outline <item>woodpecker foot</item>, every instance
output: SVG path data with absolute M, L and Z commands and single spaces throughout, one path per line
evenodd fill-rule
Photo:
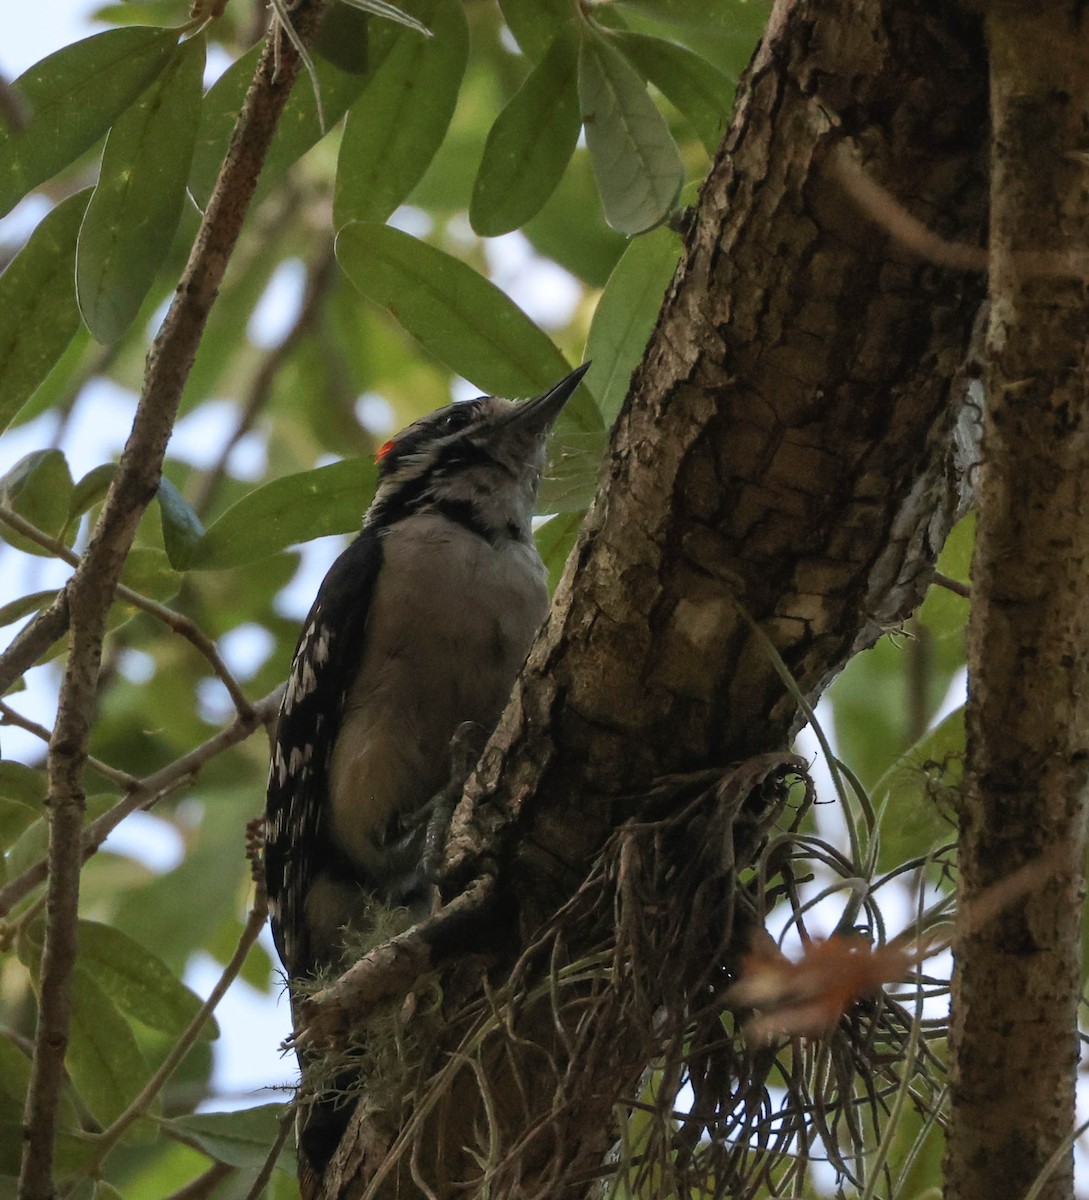
M 451 772 L 446 785 L 426 805 L 427 821 L 420 863 L 420 868 L 425 878 L 434 885 L 440 884 L 447 835 L 454 810 L 482 751 L 487 731 L 474 722 L 463 722 L 456 730 L 451 740 Z

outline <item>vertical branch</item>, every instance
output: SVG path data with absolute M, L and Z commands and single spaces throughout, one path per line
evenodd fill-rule
M 1089 75 L 1084 54 L 1085 22 L 1076 7 L 1051 1 L 1038 5 L 994 3 L 986 7 L 991 79 L 992 153 L 989 372 L 968 647 L 967 757 L 960 846 L 962 910 L 957 923 L 952 1027 L 953 1077 L 945 1194 L 948 1200 L 1025 1195 L 1039 1174 L 1052 1171 L 1038 1195 L 1055 1200 L 1073 1195 L 1071 1146 L 1053 1160 L 1073 1126 L 1082 885 L 1089 792 L 1089 616 L 1084 601 L 1089 579 L 1089 411 L 1087 347 L 1089 298 L 1082 255 L 1089 238 L 1089 210 L 1083 153 L 1089 117 Z M 1047 856 L 1057 862 L 1053 878 L 985 923 L 970 923 L 967 915 L 982 893 L 1030 860 Z
M 267 41 L 234 130 L 224 163 L 170 308 L 149 353 L 138 407 L 118 470 L 86 552 L 66 589 L 69 624 L 69 653 L 48 760 L 49 864 L 46 932 L 41 964 L 39 1013 L 33 1064 L 24 1117 L 24 1145 L 18 1195 L 21 1200 L 49 1200 L 54 1194 L 53 1147 L 70 1023 L 70 978 L 77 951 L 76 928 L 85 802 L 83 775 L 94 710 L 106 615 L 141 515 L 155 493 L 183 387 L 194 360 L 204 325 L 245 218 L 268 147 L 301 64 L 293 46 L 278 44 L 274 33 Z M 312 39 L 323 11 L 323 0 L 302 0 L 291 16 L 302 42 Z

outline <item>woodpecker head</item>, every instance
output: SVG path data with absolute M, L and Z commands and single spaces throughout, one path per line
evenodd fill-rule
M 503 535 L 527 538 L 545 458 L 548 433 L 590 364 L 582 365 L 542 395 L 520 403 L 493 396 L 448 405 L 417 420 L 379 449 L 379 486 L 365 521 L 366 526 L 389 525 L 414 513 L 432 509 L 451 516 L 488 537 Z

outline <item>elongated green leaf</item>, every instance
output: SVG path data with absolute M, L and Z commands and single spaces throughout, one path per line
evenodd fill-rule
M 352 220 L 385 221 L 417 185 L 442 142 L 454 111 L 468 56 L 468 29 L 462 5 L 455 0 L 414 0 L 409 10 L 434 31 L 429 38 L 410 28 L 398 28 L 393 44 L 349 112 L 339 154 L 334 199 L 334 218 L 337 229 Z
M 19 838 L 24 831 L 40 818 L 41 812 L 40 806 L 32 806 L 20 800 L 10 799 L 0 791 L 0 849 L 7 849 Z
M 198 1147 L 213 1159 L 239 1168 L 259 1169 L 263 1164 L 275 1139 L 285 1110 L 282 1105 L 271 1104 L 238 1111 L 205 1113 L 180 1117 L 162 1123 L 169 1131 L 181 1140 Z
M 76 333 L 80 322 L 73 286 L 77 234 L 91 191 L 77 193 L 56 206 L 40 223 L 31 237 L 0 278 L 0 432 L 7 427 L 46 376 Z
M 138 27 L 106 31 L 67 46 L 31 67 L 12 86 L 32 115 L 27 127 L 18 133 L 9 133 L 0 125 L 0 217 L 8 212 L 25 194 L 63 168 L 100 138 L 117 116 L 138 96 L 166 62 L 177 39 L 177 31 Z
M 960 707 L 926 733 L 886 770 L 871 791 L 876 800 L 886 804 L 896 819 L 882 822 L 880 864 L 882 869 L 890 869 L 912 857 L 926 854 L 942 841 L 954 836 L 954 800 L 961 792 L 965 747 L 964 708 Z M 942 808 L 941 797 L 948 799 L 948 807 Z
M 134 104 L 115 122 L 106 143 L 99 180 L 87 209 L 79 236 L 76 266 L 77 297 L 84 322 L 98 342 L 112 343 L 122 336 L 136 316 L 167 253 L 180 218 L 196 134 L 205 59 L 204 38 L 201 34 L 178 48 L 168 66 Z
M 713 155 L 718 147 L 732 100 L 733 84 L 726 74 L 697 54 L 675 43 L 661 39 L 633 33 L 616 34 L 616 44 L 642 76 L 657 87 L 691 122 L 708 153 Z
M 588 152 L 579 146 L 575 152 L 557 188 L 542 210 L 521 230 L 539 251 L 594 287 L 603 288 L 613 268 L 626 248 L 628 240 L 606 224 L 601 208 Z
M 169 479 L 164 476 L 160 480 L 158 495 L 164 542 L 171 567 L 179 571 L 186 571 L 197 545 L 205 532 L 202 522 L 189 503 Z
M 330 131 L 364 87 L 365 75 L 340 69 L 324 58 L 314 59 L 326 124 L 325 131 L 321 128 L 312 84 L 307 76 L 299 80 L 279 122 L 263 167 L 254 201 L 255 205 L 276 180 L 326 133 Z M 189 182 L 190 191 L 202 210 L 206 207 L 261 50 L 260 44 L 235 62 L 220 78 L 204 98 Z
M 176 595 L 183 577 L 171 567 L 167 554 L 156 547 L 136 546 L 128 555 L 121 576 L 121 581 L 142 594 L 156 600 L 164 601 Z M 115 609 L 129 609 L 129 605 L 123 601 L 115 601 Z
M 561 426 L 550 438 L 548 467 L 541 482 L 537 508 L 539 513 L 584 513 L 594 496 L 606 437 L 603 427 L 588 433 Z
M 149 1072 L 132 1030 L 111 999 L 87 970 L 77 964 L 73 973 L 71 990 L 72 1016 L 66 1063 L 74 1086 L 96 1119 L 105 1126 L 120 1115 L 146 1082 Z
M 407 10 L 411 5 L 399 7 L 384 0 L 342 0 L 345 4 L 364 14 L 385 19 L 414 30 L 426 36 L 431 36 L 434 31 Z
M 75 484 L 69 503 L 69 521 L 76 519 L 105 497 L 117 469 L 117 463 L 104 463 L 92 469 Z
M 653 228 L 666 217 L 684 181 L 684 167 L 665 120 L 650 97 L 640 77 L 621 54 L 597 35 L 583 38 L 579 61 L 579 91 L 587 142 L 606 219 L 613 228 L 630 235 Z
M 554 591 L 562 574 L 568 556 L 575 542 L 583 517 L 583 513 L 573 512 L 556 515 L 536 531 L 535 538 L 538 550 L 548 570 L 550 591 Z
M 65 457 L 60 450 L 34 451 L 20 459 L 0 480 L 0 498 L 39 530 L 52 536 L 58 536 L 66 522 L 73 485 Z M 1 526 L 0 536 L 27 553 L 48 557 L 51 553 L 6 526 Z
M 19 801 L 34 808 L 38 808 L 44 800 L 46 793 L 45 779 L 43 773 L 16 761 L 0 760 L 0 796 Z M 40 808 L 37 815 L 41 815 Z
M 162 960 L 115 927 L 82 919 L 79 924 L 80 965 L 108 995 L 121 1011 L 144 1025 L 175 1037 L 182 1033 L 201 1008 L 201 1000 L 175 976 Z M 205 1025 L 204 1036 L 211 1039 L 219 1035 L 214 1020 Z
M 470 208 L 470 220 L 475 230 L 483 236 L 494 236 L 518 228 L 535 215 L 554 192 L 575 148 L 581 123 L 577 89 L 577 42 L 573 31 L 565 26 L 556 36 L 549 49 L 496 120 L 489 133 L 474 187 Z
M 371 68 L 371 23 L 363 12 L 342 3 L 332 5 L 321 25 L 313 46 L 315 55 L 322 57 L 348 73 L 363 75 Z
M 33 593 L 23 596 L 0 607 L 0 628 L 23 618 L 31 613 L 36 612 L 50 604 L 57 594 L 55 589 Z
M 130 889 L 117 899 L 113 924 L 153 951 L 179 974 L 195 949 L 207 945 L 227 913 L 233 913 L 240 901 L 249 876 L 243 856 L 239 852 L 239 832 L 253 811 L 254 800 L 252 783 L 233 789 L 219 789 L 205 785 L 201 790 L 201 802 L 207 807 L 198 830 L 191 831 L 185 859 L 173 870 L 154 878 L 144 886 Z
M 499 0 L 504 19 L 522 50 L 533 60 L 540 59 L 546 52 L 562 23 L 573 21 L 573 9 L 567 0 Z
M 505 294 L 463 262 L 392 227 L 357 221 L 345 227 L 337 237 L 336 250 L 339 262 L 358 290 L 388 311 L 430 353 L 488 393 L 514 397 L 530 395 L 550 387 L 571 369 L 553 343 Z M 601 427 L 599 417 L 582 385 L 560 417 L 566 427 L 587 430 Z
M 362 515 L 372 498 L 378 471 L 370 460 L 356 458 L 284 477 L 255 490 L 234 505 L 212 524 L 196 548 L 191 566 L 200 570 L 235 567 L 280 551 L 290 545 L 329 534 L 355 532 L 360 528 Z
M 680 239 L 670 229 L 660 229 L 634 239 L 614 269 L 596 308 L 587 341 L 586 356 L 592 363 L 588 376 L 607 427 L 613 423 L 626 396 L 632 372 L 638 364 L 655 325 L 664 294 L 672 278 L 681 250 Z

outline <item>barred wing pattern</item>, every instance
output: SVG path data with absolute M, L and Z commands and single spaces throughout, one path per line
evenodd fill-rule
M 344 701 L 362 658 L 367 617 L 382 559 L 381 539 L 376 532 L 366 531 L 341 554 L 327 574 L 306 619 L 293 658 L 273 744 L 266 803 L 265 872 L 274 942 L 290 979 L 309 975 L 315 967 L 306 921 L 305 900 L 319 865 L 339 858 L 329 836 L 328 767 L 340 725 Z

